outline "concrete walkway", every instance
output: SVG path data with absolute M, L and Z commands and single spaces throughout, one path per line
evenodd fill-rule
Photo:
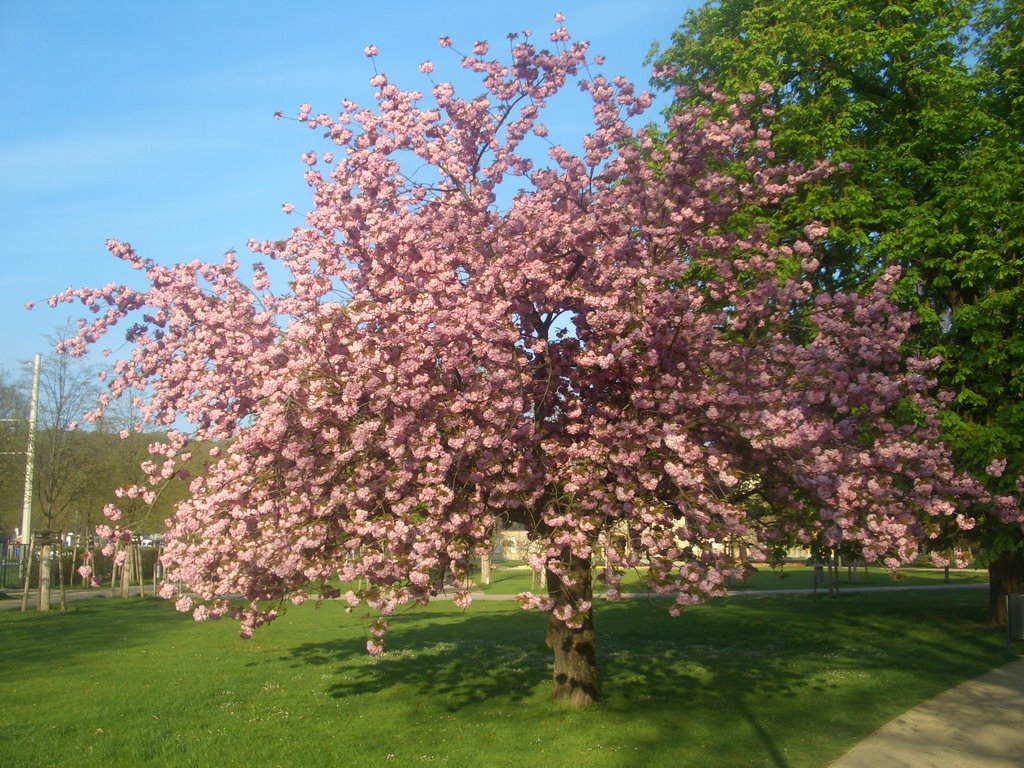
M 1021 768 L 1024 764 L 1024 659 L 1019 659 L 989 673 L 948 690 L 897 717 L 861 742 L 832 764 L 830 768 Z

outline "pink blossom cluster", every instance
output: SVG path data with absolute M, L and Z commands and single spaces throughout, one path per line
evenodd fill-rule
M 346 100 L 338 117 L 314 117 L 304 104 L 298 118 L 330 135 L 333 166 L 319 171 L 314 153 L 305 155 L 314 207 L 287 241 L 250 244 L 253 252 L 289 270 L 289 290 L 275 293 L 262 265 L 248 282 L 234 253 L 217 263 L 154 264 L 117 241 L 109 250 L 149 279 L 144 292 L 116 286 L 66 291 L 52 302 L 79 301 L 97 315 L 66 348 L 79 353 L 118 323 L 128 323 L 132 353 L 108 383 L 110 397 L 138 396 L 146 423 L 165 429 L 185 419 L 192 434 L 175 430 L 145 471 L 154 488 L 174 473 L 191 440 L 216 440 L 224 445 L 178 507 L 165 540 L 166 596 L 199 619 L 233 615 L 245 636 L 280 613 L 288 596 L 300 601 L 333 578 L 366 584 L 346 595 L 344 606 L 366 604 L 382 617 L 447 592 L 468 607 L 465 573 L 499 521 L 526 525 L 537 551 L 531 564 L 561 586 L 548 597 L 521 594 L 520 603 L 576 627 L 592 610 L 590 583 L 578 566 L 603 558 L 610 566 L 596 577 L 615 600 L 622 568 L 646 567 L 653 592 L 675 596 L 670 611 L 724 591 L 728 575 L 743 576 L 742 566 L 719 544 L 735 537 L 764 542 L 781 537 L 858 545 L 869 562 L 907 563 L 928 540 L 970 527 L 963 503 L 1002 505 L 1007 520 L 1020 517 L 1012 500 L 988 497 L 979 484 L 955 472 L 940 438 L 932 392 L 936 361 L 906 360 L 900 350 L 912 320 L 891 302 L 892 270 L 867 294 L 813 295 L 808 279 L 822 226 L 809 222 L 805 241 L 775 245 L 764 230 L 738 231 L 730 225 L 745 205 L 774 204 L 831 170 L 826 163 L 807 169 L 775 162 L 769 134 L 737 103 L 723 119 L 700 107 L 672 117 L 663 133 L 632 127 L 652 102 L 623 78 L 588 75 L 589 49 L 558 27 L 554 52 L 514 39 L 508 61 L 493 59 L 480 41 L 461 64 L 481 78 L 481 92 L 462 98 L 448 81 L 435 83 L 429 99 L 375 74 L 376 107 L 368 110 Z M 579 156 L 553 143 L 545 163 L 520 151 L 530 133 L 546 134 L 539 116 L 558 91 L 579 79 L 593 103 L 593 126 Z M 379 653 L 387 623 L 375 623 L 367 649 Z M 511 203 L 500 209 L 499 192 L 512 188 Z M 407 175 L 409 158 L 430 171 Z

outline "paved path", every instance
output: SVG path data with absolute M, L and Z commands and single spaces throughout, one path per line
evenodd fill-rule
M 830 768 L 1021 768 L 1024 764 L 1024 659 L 1019 659 L 978 678 L 955 687 L 902 714 L 859 743 L 833 764 Z

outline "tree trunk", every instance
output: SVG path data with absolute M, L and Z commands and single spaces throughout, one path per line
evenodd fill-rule
M 1024 551 L 1017 550 L 1002 555 L 999 559 L 992 562 L 989 566 L 989 600 L 988 619 L 990 623 L 1005 625 L 1007 619 L 1006 612 L 1006 594 L 1024 593 Z
M 39 600 L 38 610 L 47 612 L 50 608 L 51 578 L 52 574 L 51 549 L 51 544 L 44 544 L 40 549 L 39 584 L 38 600 Z
M 491 585 L 491 551 L 488 551 L 486 554 L 482 555 L 480 559 L 481 573 L 480 580 L 483 585 Z
M 130 585 L 131 579 L 134 574 L 134 555 L 132 546 L 129 544 L 125 551 L 125 560 L 121 567 L 120 578 L 120 597 L 125 598 L 129 597 L 130 593 Z
M 839 593 L 839 556 L 837 550 L 833 549 L 827 552 L 826 557 L 828 568 L 828 597 L 838 597 Z
M 579 622 L 579 626 L 569 626 L 553 613 L 549 615 L 547 631 L 547 643 L 553 652 L 553 698 L 574 708 L 587 707 L 598 699 L 598 681 L 595 648 L 595 635 L 593 623 L 591 564 L 589 560 L 573 559 L 568 565 L 570 575 L 575 583 L 571 586 L 565 585 L 556 573 L 547 570 L 548 593 L 554 602 L 555 612 L 568 605 L 574 609 L 582 603 L 586 603 L 587 609 L 574 615 L 572 623 Z

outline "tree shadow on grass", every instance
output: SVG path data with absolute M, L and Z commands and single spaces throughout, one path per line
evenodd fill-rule
M 666 743 L 678 740 L 697 710 L 712 707 L 723 724 L 744 720 L 757 733 L 765 751 L 774 757 L 773 766 L 784 764 L 767 726 L 746 705 L 747 697 L 772 693 L 796 697 L 811 686 L 790 663 L 787 653 L 770 655 L 744 618 L 708 607 L 674 620 L 666 614 L 666 603 L 633 602 L 599 606 L 595 620 L 598 633 L 598 660 L 605 698 L 598 707 L 614 721 L 641 719 L 654 726 L 664 725 L 664 736 L 634 741 L 627 751 L 634 757 L 646 756 L 635 764 L 657 764 Z M 387 637 L 389 651 L 373 659 L 350 640 L 299 644 L 290 650 L 289 661 L 322 667 L 331 676 L 328 693 L 337 698 L 374 694 L 401 688 L 404 698 L 421 698 L 425 707 L 454 713 L 472 711 L 483 705 L 520 704 L 539 706 L 538 716 L 558 711 L 545 702 L 550 688 L 551 653 L 544 643 L 545 616 L 532 613 L 472 614 L 400 623 Z
M 624 715 L 640 718 L 660 733 L 656 738 L 648 735 L 629 744 L 631 755 L 641 764 L 663 762 L 667 746 L 685 736 L 687 728 L 728 728 L 740 755 L 705 755 L 702 765 L 762 764 L 782 767 L 787 764 L 772 724 L 750 703 L 770 697 L 793 701 L 815 696 L 821 685 L 807 676 L 796 660 L 802 655 L 819 653 L 816 639 L 810 637 L 797 649 L 779 626 L 780 603 L 774 603 L 764 616 L 752 602 L 711 603 L 698 610 L 685 611 L 678 620 L 665 615 L 665 606 L 640 606 L 625 604 L 605 607 L 605 621 L 618 629 L 605 638 L 604 686 L 608 705 Z
M 337 698 L 382 692 L 395 686 L 403 686 L 418 695 L 430 697 L 434 705 L 453 712 L 498 699 L 517 703 L 534 695 L 539 684 L 545 684 L 548 674 L 549 652 L 544 643 L 544 616 L 513 612 L 461 615 L 453 611 L 441 619 L 435 615 L 407 615 L 394 622 L 385 640 L 386 651 L 377 657 L 370 656 L 360 643 L 347 638 L 334 641 L 301 644 L 290 650 L 287 661 L 324 667 L 334 677 L 328 693 Z
M 546 617 L 535 613 L 465 614 L 397 622 L 387 637 L 387 652 L 373 658 L 350 640 L 306 643 L 293 647 L 288 658 L 297 663 L 325 666 L 336 675 L 329 692 L 337 697 L 376 693 L 401 684 L 419 695 L 443 699 L 448 710 L 457 710 L 495 699 L 516 702 L 545 693 L 550 681 L 551 653 L 544 641 Z M 595 620 L 598 633 L 598 663 L 606 697 L 603 706 L 633 708 L 707 696 L 709 677 L 715 680 L 714 697 L 730 701 L 738 691 L 755 692 L 764 690 L 792 694 L 808 684 L 789 671 L 785 655 L 775 658 L 765 654 L 765 644 L 749 634 L 749 624 L 738 617 L 694 612 L 677 620 L 666 615 L 664 602 L 635 602 L 599 606 Z M 753 646 L 738 642 L 737 638 L 747 638 Z
M 72 664 L 81 657 L 105 650 L 115 650 L 143 645 L 181 625 L 187 620 L 164 600 L 151 598 L 136 599 L 99 598 L 70 602 L 65 612 L 9 611 L 0 612 L 0 667 L 9 681 L 13 676 L 32 675 L 41 667 L 59 663 L 63 665 Z
M 977 596 L 943 593 L 893 595 L 853 595 L 838 599 L 802 597 L 784 598 L 772 597 L 719 601 L 682 617 L 686 630 L 676 633 L 652 614 L 645 626 L 629 625 L 632 633 L 677 634 L 672 652 L 702 671 L 697 687 L 687 686 L 687 678 L 660 672 L 675 666 L 650 657 L 610 666 L 605 680 L 620 689 L 616 699 L 649 722 L 658 723 L 664 738 L 648 738 L 633 745 L 639 763 L 664 760 L 662 746 L 677 733 L 676 716 L 698 719 L 700 707 L 716 709 L 736 725 L 732 737 L 737 751 L 708 757 L 704 765 L 765 765 L 780 768 L 807 761 L 807 751 L 800 743 L 814 741 L 826 762 L 912 704 L 971 677 L 1006 661 L 999 635 L 979 621 Z M 647 694 L 642 697 L 623 697 L 620 690 L 631 681 Z M 893 703 L 895 687 L 911 691 L 900 699 L 905 704 Z M 678 697 L 692 697 L 697 706 L 680 707 Z
M 892 717 L 891 680 L 922 681 L 921 699 L 1002 662 L 999 635 L 976 621 L 978 598 L 961 594 L 852 595 L 843 598 L 773 597 L 720 601 L 668 618 L 665 603 L 640 601 L 598 606 L 596 618 L 604 716 L 646 723 L 643 734 L 617 734 L 639 764 L 656 763 L 693 728 L 734 728 L 740 762 L 782 768 L 789 765 L 790 745 L 815 729 L 848 729 L 853 740 Z M 476 614 L 429 615 L 395 623 L 384 656 L 372 659 L 352 640 L 307 643 L 291 648 L 287 661 L 320 666 L 330 678 L 329 694 L 338 697 L 373 694 L 400 687 L 405 697 L 422 697 L 425 706 L 455 712 L 489 703 L 521 703 L 529 700 L 542 708 L 550 682 L 550 653 L 544 643 L 544 616 L 511 612 Z M 735 764 L 736 755 L 723 754 L 717 764 Z M 703 764 L 716 764 L 714 755 Z

